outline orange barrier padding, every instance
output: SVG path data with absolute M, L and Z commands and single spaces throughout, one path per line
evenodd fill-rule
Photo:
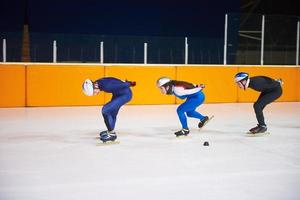
M 26 75 L 25 66 L 21 64 L 1 64 L 0 67 L 0 107 L 22 107 L 26 105 L 26 88 L 25 79 Z
M 205 84 L 203 91 L 205 95 L 205 103 L 233 102 L 237 102 L 237 89 L 233 79 L 234 75 L 238 72 L 236 67 L 210 66 L 209 67 L 203 66 L 177 66 L 177 80 L 182 80 L 190 82 L 196 84 Z M 182 100 L 176 99 L 176 103 L 182 103 Z
M 60 66 L 52 65 L 44 65 L 29 65 L 27 68 L 27 106 L 62 106 L 85 105 L 102 105 L 104 102 L 104 95 L 102 94 L 96 96 L 90 97 L 85 96 L 82 92 L 82 85 L 83 81 L 87 78 L 94 80 L 98 79 L 100 77 L 104 76 L 104 66 L 90 66 L 92 65 L 85 66 L 81 66 L 58 65 Z
M 282 79 L 284 83 L 282 87 L 283 88 L 283 92 L 282 96 L 278 99 L 276 101 L 280 102 L 297 101 L 297 89 L 296 85 L 297 79 L 297 68 L 293 67 L 294 68 L 288 67 L 280 67 L 282 68 L 276 67 L 239 67 L 239 72 L 243 71 L 249 73 L 250 78 L 251 77 L 256 76 L 261 76 L 261 75 L 270 77 L 275 79 L 282 78 Z M 238 102 L 255 102 L 257 99 L 260 93 L 255 91 L 251 89 L 243 90 L 239 89 L 238 92 Z
M 163 66 L 165 67 L 155 66 L 106 66 L 105 71 L 105 75 L 108 77 L 115 77 L 124 80 L 136 81 L 136 86 L 132 88 L 133 93 L 133 97 L 129 104 L 175 104 L 175 96 L 165 95 L 161 94 L 159 89 L 156 87 L 156 83 L 157 79 L 163 76 L 169 77 L 174 80 L 175 76 L 175 66 L 171 67 Z M 110 101 L 111 95 L 105 95 L 105 101 Z
M 298 66 L 297 73 L 297 81 L 295 86 L 293 86 L 297 88 L 297 101 L 300 101 L 300 69 Z
M 293 66 L 234 66 L 212 65 L 144 65 L 129 64 L 109 65 L 85 64 L 24 63 L 2 63 L 0 66 L 0 90 L 1 94 L 0 103 L 0 107 L 37 106 L 69 106 L 102 105 L 110 100 L 111 95 L 101 92 L 98 96 L 88 97 L 82 93 L 82 83 L 87 78 L 94 80 L 104 77 L 114 77 L 124 80 L 136 81 L 137 85 L 132 87 L 133 93 L 133 98 L 129 104 L 138 104 L 142 105 L 157 104 L 170 104 L 181 103 L 182 101 L 172 95 L 162 95 L 156 85 L 157 78 L 164 76 L 177 80 L 182 80 L 197 84 L 201 83 L 207 85 L 203 91 L 206 97 L 205 103 L 248 102 L 254 102 L 258 97 L 259 93 L 249 88 L 245 91 L 238 88 L 234 81 L 234 75 L 238 72 L 244 71 L 249 73 L 250 77 L 258 75 L 263 75 L 271 77 L 275 79 L 279 78 L 283 78 L 283 94 L 277 101 L 287 102 L 288 101 L 300 101 L 300 68 Z

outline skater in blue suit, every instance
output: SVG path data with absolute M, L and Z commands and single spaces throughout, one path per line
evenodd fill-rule
M 112 93 L 112 98 L 109 102 L 104 105 L 102 109 L 102 113 L 107 130 L 100 132 L 100 140 L 104 142 L 116 140 L 117 136 L 114 130 L 119 110 L 121 107 L 132 99 L 132 92 L 130 88 L 136 85 L 136 82 L 132 81 L 123 81 L 116 78 L 110 77 L 104 77 L 106 78 L 101 78 L 93 82 L 89 79 L 85 80 L 82 86 L 83 92 L 85 95 L 90 96 L 98 95 L 101 91 L 109 93 Z
M 195 110 L 205 101 L 205 96 L 201 89 L 205 88 L 203 84 L 199 85 L 194 85 L 194 84 L 183 81 L 172 80 L 166 77 L 163 77 L 157 80 L 157 86 L 163 94 L 170 95 L 174 95 L 181 99 L 186 99 L 186 101 L 180 105 L 177 109 L 177 113 L 181 124 L 182 125 L 182 129 L 174 133 L 177 136 L 188 135 L 190 131 L 187 124 L 187 116 L 192 118 L 196 118 L 200 120 L 198 127 L 201 128 L 208 122 L 209 118 L 208 116 L 204 116 Z

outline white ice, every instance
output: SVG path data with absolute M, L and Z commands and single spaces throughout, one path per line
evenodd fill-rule
M 172 133 L 181 128 L 176 113 L 176 105 L 146 106 L 125 106 L 120 111 L 116 127 L 120 144 L 103 146 L 96 146 L 99 142 L 97 138 L 99 131 L 106 129 L 101 114 L 101 107 L 65 107 L 33 108 L 0 108 L 0 200 L 84 200 L 96 199 L 117 200 L 192 200 L 300 200 L 300 103 L 290 103 L 274 103 L 266 107 L 264 111 L 267 125 L 271 135 L 262 137 L 246 137 L 245 132 L 257 124 L 253 110 L 252 104 L 204 104 L 197 110 L 203 114 L 216 116 L 200 131 L 196 128 L 197 120 L 193 119 L 188 120 L 191 131 L 191 136 L 184 139 L 176 139 Z M 203 146 L 204 141 L 208 141 L 210 146 Z

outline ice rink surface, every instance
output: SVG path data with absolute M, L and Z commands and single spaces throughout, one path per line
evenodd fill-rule
M 204 104 L 197 110 L 203 114 L 216 116 L 201 130 L 196 129 L 197 122 L 194 118 L 187 121 L 191 130 L 190 137 L 183 139 L 176 139 L 172 133 L 181 128 L 176 113 L 176 105 L 146 106 L 124 106 L 119 113 L 116 129 L 120 143 L 115 145 L 99 146 L 98 133 L 105 128 L 101 114 L 101 107 L 4 108 L 0 109 L 0 200 L 7 200 L 105 200 L 122 200 L 126 199 L 135 200 L 202 200 L 300 200 L 300 103 L 274 103 L 266 107 L 264 111 L 267 125 L 271 135 L 263 137 L 246 137 L 244 133 L 257 124 L 251 104 Z M 202 146 L 205 141 L 209 142 L 210 146 Z

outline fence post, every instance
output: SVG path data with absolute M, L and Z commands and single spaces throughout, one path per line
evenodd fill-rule
M 6 39 L 3 39 L 2 51 L 3 55 L 3 62 L 6 62 Z
M 147 43 L 144 43 L 144 64 L 147 64 Z
M 185 64 L 188 64 L 188 39 L 189 38 L 185 37 Z
M 100 46 L 100 63 L 103 64 L 104 62 L 104 56 L 103 58 L 104 54 L 104 47 L 103 49 L 104 45 L 104 43 L 105 42 L 101 41 Z
M 263 65 L 264 63 L 264 39 L 265 23 L 265 15 L 262 15 L 262 21 L 261 36 L 261 55 L 260 64 Z
M 227 39 L 228 23 L 228 16 L 229 15 L 225 14 L 225 19 L 224 34 L 224 51 L 223 60 L 223 64 L 226 65 L 227 63 Z
M 300 32 L 299 34 L 300 30 L 300 21 L 298 21 L 297 24 L 297 38 L 296 43 L 297 41 L 296 48 L 296 64 L 298 67 L 299 63 L 299 44 L 300 46 L 299 41 L 299 36 Z
M 57 49 L 56 40 L 54 40 L 53 43 L 53 63 L 56 63 L 57 61 Z

